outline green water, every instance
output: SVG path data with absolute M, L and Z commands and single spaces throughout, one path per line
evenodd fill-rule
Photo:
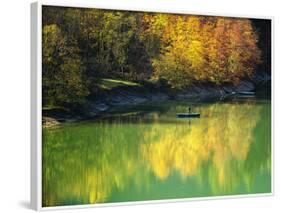
M 68 124 L 52 129 L 43 129 L 43 206 L 51 206 L 149 200 L 245 194 L 262 193 L 271 192 L 271 105 L 269 100 L 239 99 L 212 103 L 197 103 L 192 105 L 192 111 L 201 113 L 201 119 L 180 119 L 175 116 L 177 112 L 184 112 L 191 103 L 183 102 L 168 102 L 143 105 L 122 109 L 98 120 Z

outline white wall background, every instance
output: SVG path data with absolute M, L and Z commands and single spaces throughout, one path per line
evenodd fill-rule
M 0 212 L 28 212 L 33 211 L 29 209 L 30 176 L 30 119 L 30 45 L 30 0 L 6 0 L 1 2 L 0 11 L 0 131 Z M 275 85 L 275 112 L 274 116 L 275 130 L 274 138 L 275 158 L 275 195 L 270 197 L 231 199 L 163 204 L 157 204 L 130 206 L 114 207 L 106 207 L 95 209 L 65 210 L 59 212 L 91 212 L 93 211 L 102 213 L 111 212 L 120 212 L 124 213 L 135 212 L 217 212 L 242 212 L 255 210 L 255 212 L 277 212 L 277 208 L 281 205 L 281 189 L 280 184 L 281 180 L 280 169 L 281 155 L 280 126 L 280 104 L 279 91 L 281 91 L 280 84 L 281 79 L 280 74 L 281 69 L 280 64 L 281 51 L 280 47 L 281 29 L 280 19 L 281 20 L 279 0 L 81 0 L 71 1 L 69 0 L 64 2 L 79 2 L 84 4 L 93 3 L 118 7 L 123 6 L 135 8 L 148 8 L 166 10 L 185 10 L 191 12 L 233 14 L 237 15 L 270 16 L 275 16 L 275 41 L 274 45 L 275 59 L 275 73 L 274 77 Z M 52 2 L 63 2 L 58 0 Z

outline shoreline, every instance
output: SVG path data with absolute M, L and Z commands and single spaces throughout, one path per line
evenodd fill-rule
M 251 92 L 256 90 L 259 82 L 255 81 L 243 80 L 237 85 L 226 85 L 220 86 L 208 83 L 195 85 L 189 87 L 183 90 L 172 90 L 174 89 L 160 87 L 156 85 L 150 85 L 150 87 L 140 86 L 125 86 L 117 87 L 111 90 L 105 90 L 91 97 L 82 105 L 78 109 L 72 110 L 64 110 L 60 109 L 48 110 L 42 110 L 42 124 L 43 128 L 47 128 L 59 125 L 62 123 L 78 122 L 77 121 L 94 119 L 101 116 L 105 113 L 117 107 L 138 105 L 144 103 L 158 101 L 176 100 L 197 101 L 204 101 L 212 99 L 216 99 L 220 100 L 230 96 L 234 96 L 242 92 Z M 267 83 L 270 79 L 264 82 Z

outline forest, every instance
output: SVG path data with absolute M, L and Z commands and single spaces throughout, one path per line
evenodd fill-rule
M 175 90 L 180 90 L 201 82 L 207 82 L 218 85 L 229 84 L 237 85 L 243 78 L 251 79 L 255 73 L 260 70 L 270 72 L 270 41 L 268 37 L 271 29 L 267 22 L 253 19 L 205 16 L 136 12 L 93 9 L 44 6 L 42 20 L 42 72 L 43 106 L 70 106 L 82 104 L 91 95 L 100 92 L 102 82 L 106 79 L 110 82 L 122 82 L 129 84 L 159 83 Z

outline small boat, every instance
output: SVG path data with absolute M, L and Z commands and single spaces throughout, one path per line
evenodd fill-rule
M 200 113 L 177 113 L 177 117 L 180 118 L 196 118 L 200 117 Z

